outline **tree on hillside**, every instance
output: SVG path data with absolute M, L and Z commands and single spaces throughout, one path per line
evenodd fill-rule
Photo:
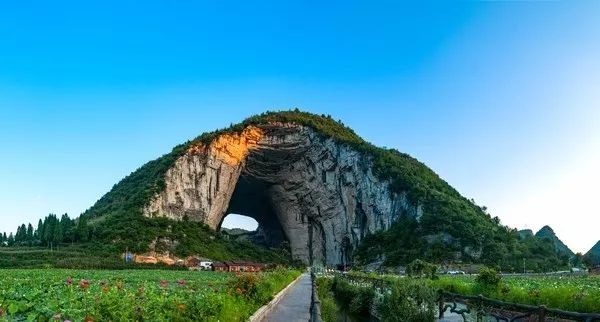
M 40 241 L 41 243 L 43 227 L 43 223 L 42 219 L 39 219 L 38 223 L 37 228 L 34 233 L 34 239 Z
M 89 235 L 89 230 L 87 222 L 87 217 L 83 216 L 80 216 L 78 222 L 77 221 L 76 234 L 77 241 L 84 242 L 88 241 Z
M 14 236 L 12 232 L 11 232 L 8 237 L 7 240 L 8 246 L 13 246 L 15 242 Z
M 74 242 L 73 223 L 73 222 L 66 213 L 61 216 L 60 224 L 62 233 L 62 241 L 65 242 Z
M 58 242 L 62 242 L 62 233 L 60 229 L 60 223 L 56 215 L 50 214 L 44 219 L 43 226 L 43 230 L 41 235 L 42 237 L 42 242 L 51 246 L 51 244 Z
M 14 238 L 15 243 L 20 244 L 25 243 L 27 238 L 27 229 L 24 223 L 21 226 L 17 227 L 17 230 L 15 235 Z
M 584 255 L 581 253 L 577 253 L 572 257 L 570 262 L 572 267 L 574 267 L 578 268 L 584 266 Z
M 0 234 L 0 247 L 3 246 L 4 246 L 4 242 L 6 242 L 7 236 L 6 238 L 6 234 L 5 232 L 2 234 Z
M 29 223 L 27 227 L 26 236 L 26 240 L 30 246 L 33 244 L 34 240 L 34 231 L 33 227 L 31 223 Z
M 63 233 L 62 228 L 59 222 L 57 221 L 54 226 L 52 234 L 52 239 L 51 239 L 53 243 L 61 243 L 63 240 Z

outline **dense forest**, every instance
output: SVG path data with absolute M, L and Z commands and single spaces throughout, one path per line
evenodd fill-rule
M 96 241 L 111 245 L 118 249 L 126 248 L 136 251 L 146 251 L 150 244 L 160 239 L 177 241 L 176 253 L 183 255 L 211 247 L 208 242 L 214 232 L 198 223 L 184 224 L 166 219 L 152 219 L 142 216 L 142 209 L 152 197 L 165 188 L 164 175 L 179 157 L 185 153 L 190 145 L 199 143 L 208 144 L 219 135 L 226 133 L 240 132 L 249 125 L 257 126 L 274 123 L 293 123 L 313 128 L 320 135 L 352 148 L 368 156 L 372 161 L 374 174 L 380 178 L 388 181 L 393 192 L 406 193 L 411 203 L 423 206 L 423 216 L 418 220 L 407 218 L 402 219 L 389 230 L 367 236 L 356 253 L 357 263 L 364 263 L 384 256 L 387 264 L 394 265 L 405 264 L 418 257 L 437 262 L 458 260 L 470 262 L 482 262 L 509 270 L 521 267 L 523 259 L 538 271 L 567 266 L 568 258 L 558 256 L 550 243 L 538 238 L 521 238 L 515 230 L 501 225 L 499 219 L 488 214 L 485 208 L 462 196 L 428 167 L 411 156 L 393 149 L 379 148 L 362 139 L 349 127 L 327 115 L 318 115 L 294 110 L 279 112 L 267 112 L 247 119 L 241 123 L 227 128 L 204 134 L 175 148 L 169 153 L 142 166 L 117 184 L 94 205 L 80 216 L 76 223 L 65 219 L 64 228 L 61 220 L 47 218 L 42 224 L 43 229 L 32 231 L 33 237 L 29 237 L 29 226 L 20 226 L 18 240 L 14 235 L 10 243 L 38 242 L 42 244 L 58 240 L 67 241 Z M 45 221 L 49 221 L 49 228 L 45 227 Z
M 149 239 L 154 241 L 154 250 L 160 252 L 168 250 L 181 257 L 192 255 L 201 255 L 216 260 L 235 260 L 240 259 L 279 263 L 291 263 L 291 255 L 286 244 L 280 247 L 267 249 L 245 241 L 229 240 L 226 235 L 213 231 L 207 226 L 201 223 L 184 221 L 178 222 L 162 218 L 156 220 L 141 218 L 137 221 L 127 223 L 107 221 L 103 223 L 109 225 L 110 229 L 100 229 L 100 225 L 91 225 L 84 216 L 73 221 L 67 214 L 62 215 L 60 219 L 52 213 L 38 222 L 38 227 L 34 229 L 32 224 L 22 225 L 17 228 L 16 234 L 0 234 L 0 246 L 14 248 L 21 248 L 29 252 L 36 247 L 42 247 L 50 249 L 69 248 L 74 245 L 85 245 L 86 252 L 94 254 L 109 254 L 118 255 L 126 250 L 139 251 L 147 250 L 151 242 L 142 238 L 143 242 L 136 243 L 123 241 L 119 239 L 108 241 L 106 234 L 108 230 L 112 236 L 126 236 L 131 230 L 133 225 L 143 225 L 143 230 L 135 229 L 134 234 L 145 231 L 151 233 Z M 179 241 L 176 246 L 170 245 L 169 240 Z M 11 252 L 11 257 L 17 253 Z M 160 236 L 160 240 L 155 239 Z
M 63 214 L 59 219 L 55 214 L 51 214 L 42 219 L 40 219 L 35 229 L 31 223 L 27 225 L 23 224 L 18 227 L 15 234 L 11 233 L 7 235 L 5 231 L 0 237 L 0 245 L 9 246 L 48 246 L 66 243 L 87 242 L 89 238 L 90 228 L 84 220 L 75 221 L 68 216 L 68 214 Z

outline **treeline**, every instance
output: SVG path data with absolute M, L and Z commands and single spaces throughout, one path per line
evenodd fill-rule
M 63 214 L 59 219 L 56 214 L 51 214 L 39 220 L 36 228 L 30 223 L 26 225 L 24 224 L 17 227 L 16 234 L 3 232 L 0 236 L 0 246 L 8 247 L 19 246 L 50 246 L 62 243 L 87 242 L 90 238 L 91 232 L 85 219 L 71 219 L 67 214 Z
M 459 262 L 465 264 L 485 264 L 506 272 L 522 272 L 524 268 L 528 271 L 543 272 L 568 269 L 570 258 L 556 250 L 553 243 L 550 239 L 533 236 L 521 237 L 516 229 L 503 226 L 499 223 L 495 229 L 485 232 L 480 231 L 482 238 L 478 241 L 477 248 L 473 248 L 470 244 L 456 237 L 453 232 L 434 235 L 428 232 L 423 222 L 407 216 L 401 216 L 389 229 L 365 236 L 358 248 L 354 252 L 356 264 L 365 265 L 383 259 L 383 265 L 389 267 L 404 266 L 413 261 L 419 259 L 442 264 L 450 264 Z M 581 265 L 572 260 L 573 267 Z M 461 222 L 455 224 L 460 227 Z M 470 233 L 466 230 L 464 234 Z

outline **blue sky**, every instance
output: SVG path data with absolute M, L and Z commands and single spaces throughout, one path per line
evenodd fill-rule
M 331 114 L 377 145 L 397 148 L 426 163 L 463 194 L 489 207 L 492 214 L 513 227 L 537 229 L 547 223 L 576 251 L 587 251 L 600 237 L 597 231 L 599 213 L 595 204 L 600 156 L 600 1 L 397 1 L 324 3 L 320 2 L 256 2 L 134 1 L 21 1 L 2 5 L 0 21 L 0 231 L 13 231 L 20 222 L 33 222 L 51 212 L 78 215 L 109 190 L 112 185 L 138 167 L 207 130 L 223 127 L 265 110 L 298 107 L 311 112 Z

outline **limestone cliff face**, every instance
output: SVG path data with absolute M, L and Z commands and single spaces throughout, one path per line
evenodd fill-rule
M 391 193 L 388 181 L 382 181 L 373 175 L 371 159 L 347 146 L 335 142 L 318 134 L 310 128 L 292 124 L 274 123 L 258 127 L 250 126 L 238 134 L 223 134 L 207 145 L 192 145 L 188 150 L 165 175 L 166 188 L 154 198 L 144 209 L 145 216 L 164 216 L 180 220 L 185 216 L 192 220 L 204 222 L 214 229 L 218 229 L 225 215 L 233 212 L 256 218 L 265 236 L 275 241 L 288 240 L 294 257 L 308 263 L 321 263 L 331 265 L 344 263 L 350 256 L 352 251 L 367 233 L 387 228 L 402 214 L 418 217 L 422 214 L 419 206 L 409 203 L 405 194 Z

